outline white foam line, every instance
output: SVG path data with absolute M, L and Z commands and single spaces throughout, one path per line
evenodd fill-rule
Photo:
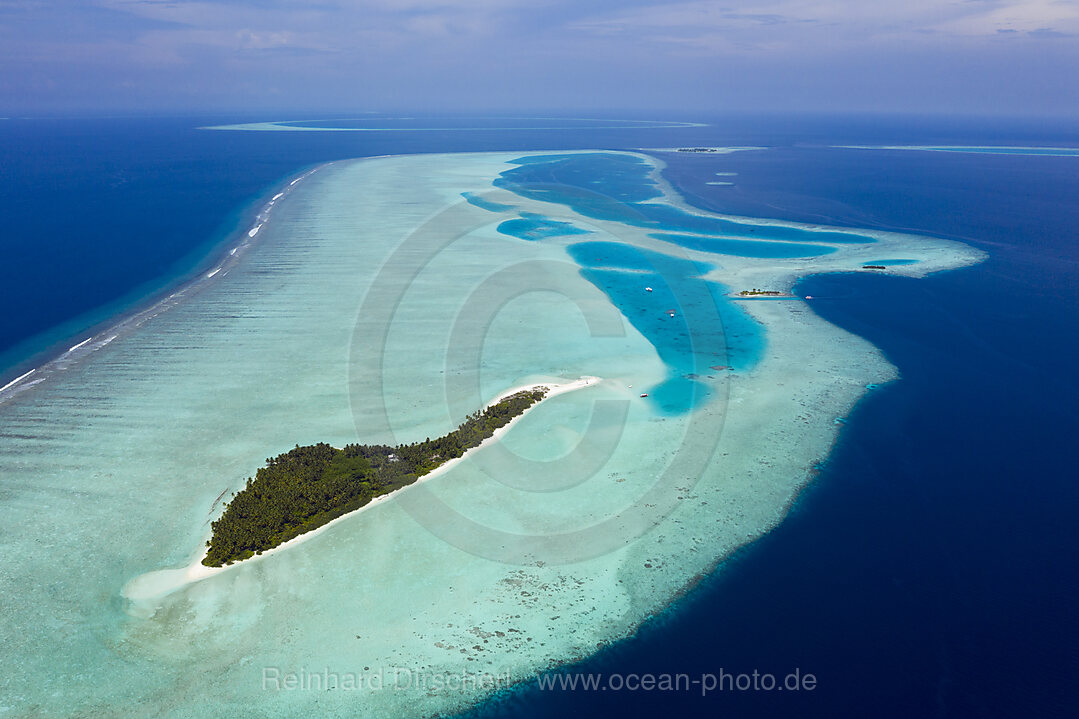
M 24 379 L 35 372 L 36 372 L 36 368 L 27 372 L 3 386 L 0 390 L 2 392 L 22 381 Z
M 272 199 L 271 202 L 273 202 L 281 198 L 284 194 L 282 191 L 281 193 L 277 193 Z
M 140 327 L 149 319 L 156 316 L 174 304 L 188 292 L 185 286 L 172 293 L 165 299 L 131 316 L 121 320 L 113 329 L 120 327 Z M 254 238 L 265 224 L 268 213 L 262 213 L 255 218 L 257 223 L 248 233 L 248 238 Z M 17 384 L 36 371 L 36 367 L 0 388 L 0 393 Z M 94 337 L 90 337 L 71 347 L 61 357 L 65 356 L 91 342 Z M 302 180 L 318 171 L 322 166 L 310 170 L 288 184 L 290 188 Z M 206 274 L 206 279 L 211 278 L 223 270 L 224 266 L 219 266 Z M 116 339 L 118 335 L 113 334 L 96 346 L 101 347 Z M 229 256 L 234 256 L 241 247 L 234 247 L 228 252 Z M 274 196 L 273 201 L 285 196 L 287 189 Z M 29 384 L 36 384 L 47 379 L 47 375 Z M 43 365 L 47 367 L 60 358 L 58 357 Z M 247 246 L 247 242 L 243 241 L 242 246 Z
M 676 153 L 684 155 L 705 155 L 728 154 L 741 151 L 766 150 L 770 148 L 759 146 L 723 146 L 725 147 L 711 146 L 707 147 L 703 146 L 697 147 L 684 146 L 680 147 L 654 148 L 638 148 L 642 151 L 647 152 L 655 152 Z

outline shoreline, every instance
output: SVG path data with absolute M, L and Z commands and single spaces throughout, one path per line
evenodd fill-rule
M 241 215 L 241 219 L 226 236 L 179 276 L 146 293 L 141 292 L 152 280 L 132 289 L 122 297 L 101 308 L 91 310 L 19 343 L 4 353 L 18 356 L 38 338 L 53 332 L 58 334 L 42 348 L 34 350 L 5 369 L 0 367 L 0 379 L 9 379 L 0 385 L 0 405 L 5 403 L 29 388 L 48 379 L 56 369 L 66 369 L 70 362 L 81 360 L 134 328 L 168 310 L 205 286 L 209 281 L 228 273 L 256 241 L 257 236 L 269 220 L 274 206 L 293 191 L 302 180 L 333 163 L 324 162 L 287 177 L 270 187 Z M 80 317 L 98 312 L 108 312 L 105 318 L 87 325 L 80 321 Z M 109 311 L 108 306 L 119 305 L 117 309 Z M 32 375 L 34 381 L 22 382 Z M 138 299 L 127 300 L 132 295 Z
M 451 459 L 407 485 L 396 490 L 374 497 L 367 503 L 308 532 L 304 533 L 254 556 L 218 567 L 205 566 L 202 561 L 206 556 L 205 545 L 195 560 L 183 568 L 152 571 L 138 576 L 128 582 L 121 590 L 121 596 L 130 601 L 137 602 L 164 597 L 188 585 L 244 564 L 255 562 L 276 553 L 303 543 L 345 519 L 351 517 L 414 486 L 447 472 L 470 454 L 498 441 L 519 420 L 546 400 L 602 382 L 602 377 L 584 376 L 572 381 L 557 383 L 532 383 L 520 385 L 505 391 L 483 406 L 487 407 L 521 391 L 547 387 L 548 391 L 543 398 L 529 407 L 498 429 L 480 444 L 458 457 Z

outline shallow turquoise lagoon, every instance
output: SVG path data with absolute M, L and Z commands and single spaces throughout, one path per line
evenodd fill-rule
M 835 252 L 836 248 L 822 245 L 730 239 L 668 233 L 651 233 L 650 237 L 675 244 L 685 248 L 719 254 L 750 258 L 770 258 L 774 259 L 819 256 Z
M 581 274 L 605 293 L 611 301 L 637 330 L 651 342 L 669 370 L 664 382 L 647 389 L 649 399 L 661 413 L 670 415 L 688 412 L 712 394 L 706 379 L 728 369 L 747 370 L 757 363 L 765 350 L 764 329 L 726 296 L 729 288 L 700 278 L 712 265 L 649 251 L 629 245 L 605 242 L 582 242 L 568 246 L 569 253 L 582 267 Z
M 534 213 L 522 212 L 520 217 L 502 222 L 497 228 L 500 233 L 526 240 L 533 241 L 554 237 L 584 234 L 589 234 L 590 231 L 576 227 L 572 223 L 554 220 L 545 216 Z
M 480 208 L 493 212 L 506 212 L 514 209 L 513 206 L 495 202 L 484 198 L 473 192 L 462 192 L 461 194 L 464 199 L 471 204 Z
M 678 263 L 678 276 L 702 275 L 714 269 L 714 265 L 706 262 L 693 262 L 639 248 L 634 246 L 618 242 L 600 241 L 576 242 L 568 246 L 567 251 L 574 260 L 583 267 L 661 272 L 670 267 L 672 262 Z
M 501 173 L 494 185 L 531 199 L 562 204 L 589 218 L 622 222 L 638 227 L 669 231 L 794 242 L 823 242 L 845 244 L 872 243 L 871 237 L 853 232 L 842 232 L 772 224 L 757 224 L 721 217 L 692 213 L 671 204 L 652 202 L 663 195 L 652 176 L 653 166 L 635 155 L 606 153 L 582 153 L 571 155 L 544 155 L 518 159 L 513 162 L 519 166 Z

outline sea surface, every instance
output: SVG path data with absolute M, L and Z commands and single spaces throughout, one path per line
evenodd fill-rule
M 1079 495 L 1073 458 L 1079 396 L 1079 158 L 1038 153 L 913 151 L 839 146 L 1079 147 L 1079 133 L 1050 124 L 873 118 L 683 118 L 705 127 L 653 127 L 458 118 L 424 123 L 380 117 L 380 126 L 408 130 L 240 132 L 200 130 L 203 126 L 285 118 L 13 119 L 0 123 L 0 203 L 6 223 L 0 238 L 0 387 L 123 315 L 137 310 L 215 265 L 269 197 L 306 169 L 328 160 L 390 154 L 758 145 L 769 149 L 720 154 L 662 154 L 665 179 L 695 206 L 732 215 L 927 235 L 966 242 L 990 253 L 981 265 L 914 280 L 857 272 L 809 277 L 796 288 L 819 316 L 874 343 L 899 368 L 901 380 L 871 391 L 846 420 L 833 453 L 778 529 L 744 548 L 632 637 L 563 670 L 563 674 L 636 675 L 814 674 L 815 689 L 795 692 L 728 691 L 569 691 L 525 683 L 474 709 L 474 716 L 643 715 L 702 712 L 740 716 L 1074 716 L 1079 710 L 1079 623 L 1074 600 L 1079 584 L 1079 527 L 1073 515 Z M 596 194 L 628 203 L 666 239 L 699 238 L 703 228 L 679 226 L 679 217 L 649 215 L 648 199 L 617 186 L 596 188 Z M 728 250 L 755 248 L 739 227 L 707 227 Z M 578 262 L 599 266 L 605 249 L 581 233 Z M 525 215 L 509 232 L 546 234 L 565 230 Z M 595 268 L 593 281 L 615 300 L 621 288 Z M 4 544 L 27 552 L 14 527 L 4 527 Z M 784 253 L 803 240 L 794 233 L 769 250 Z M 0 716 L 24 714 L 0 695 Z M 593 202 L 579 207 L 586 216 L 611 209 Z M 621 256 L 623 266 L 645 260 Z

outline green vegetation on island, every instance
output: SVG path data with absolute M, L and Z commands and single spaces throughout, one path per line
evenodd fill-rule
M 764 290 L 757 288 L 739 291 L 739 295 L 744 296 L 787 296 L 788 293 L 772 290 Z
M 325 443 L 295 448 L 267 461 L 227 505 L 221 517 L 212 523 L 212 534 L 203 565 L 218 567 L 259 554 L 364 506 L 374 498 L 407 486 L 446 462 L 477 446 L 545 396 L 549 388 L 537 387 L 510 395 L 483 410 L 472 414 L 455 430 L 440 438 L 400 446 L 350 444 L 339 450 Z

